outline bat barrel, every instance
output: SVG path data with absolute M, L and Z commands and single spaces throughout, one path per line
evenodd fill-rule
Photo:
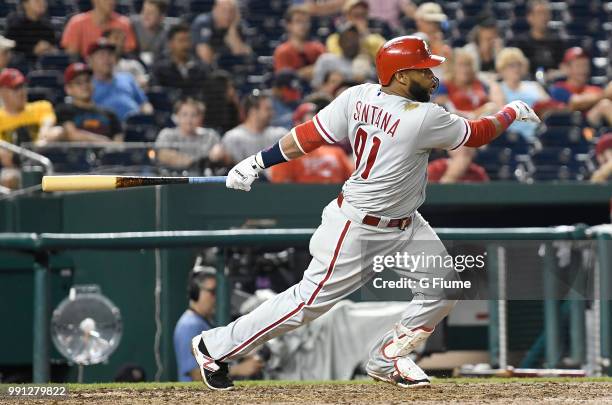
M 226 176 L 190 177 L 156 177 L 134 176 L 94 175 L 69 175 L 65 176 L 44 176 L 42 182 L 42 188 L 44 192 L 63 191 L 82 191 L 109 190 L 121 188 L 147 186 L 156 185 L 181 184 L 225 183 Z

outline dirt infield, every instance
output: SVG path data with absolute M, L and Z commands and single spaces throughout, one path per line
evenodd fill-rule
M 290 403 L 312 404 L 331 403 L 404 403 L 471 404 L 612 404 L 612 381 L 560 381 L 524 382 L 520 381 L 504 382 L 473 382 L 440 380 L 428 388 L 407 390 L 380 383 L 282 383 L 240 384 L 236 390 L 228 392 L 213 392 L 200 385 L 134 385 L 135 389 L 125 385 L 114 388 L 72 388 L 69 398 L 64 400 L 12 400 L 7 403 L 40 404 L 55 403 L 59 405 L 86 404 L 197 404 Z

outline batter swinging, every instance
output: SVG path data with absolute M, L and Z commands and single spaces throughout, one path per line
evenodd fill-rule
M 294 128 L 275 145 L 238 163 L 228 174 L 226 187 L 247 191 L 260 172 L 266 168 L 301 156 L 324 144 L 333 144 L 349 136 L 357 168 L 344 185 L 340 196 L 325 207 L 321 224 L 311 238 L 310 251 L 313 258 L 300 282 L 228 325 L 203 332 L 192 339 L 192 348 L 206 386 L 216 390 L 233 389 L 226 361 L 241 357 L 262 343 L 313 320 L 327 311 L 337 302 L 362 286 L 369 279 L 363 274 L 371 268 L 373 255 L 391 255 L 397 252 L 414 252 L 416 241 L 427 241 L 433 253 L 444 254 L 444 247 L 433 230 L 416 210 L 425 201 L 428 155 L 435 147 L 451 150 L 464 146 L 477 147 L 487 144 L 499 135 L 515 120 L 540 122 L 534 111 L 521 101 L 511 102 L 495 115 L 468 121 L 428 101 L 439 82 L 430 69 L 443 63 L 445 58 L 431 54 L 425 42 L 418 37 L 404 36 L 388 41 L 378 52 L 376 63 L 379 84 L 365 84 L 352 87 L 345 91 L 311 120 Z M 394 329 L 385 333 L 371 350 L 367 370 L 371 377 L 403 387 L 418 387 L 430 384 L 427 376 L 407 355 L 427 339 L 435 327 L 453 308 L 455 298 L 440 298 L 412 300 Z M 410 273 L 414 277 L 423 277 L 425 271 Z M 377 241 L 366 245 L 362 241 Z

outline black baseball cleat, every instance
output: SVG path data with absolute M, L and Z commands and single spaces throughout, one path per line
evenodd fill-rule
M 193 338 L 191 343 L 192 347 L 192 352 L 199 366 L 202 379 L 205 384 L 212 390 L 222 390 L 222 391 L 234 389 L 234 385 L 232 380 L 229 376 L 228 364 L 224 362 L 216 362 L 210 355 L 200 335 L 198 335 Z

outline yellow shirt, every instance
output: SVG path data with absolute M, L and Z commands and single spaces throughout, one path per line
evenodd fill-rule
M 375 61 L 377 53 L 379 49 L 386 41 L 380 34 L 371 33 L 362 37 L 360 43 L 360 52 L 366 54 L 370 57 L 372 61 Z M 342 51 L 339 44 L 339 33 L 334 33 L 327 37 L 326 44 L 328 52 L 338 55 L 342 55 Z
M 4 108 L 0 108 L 0 139 L 16 144 L 24 142 L 32 142 L 37 140 L 41 125 L 49 120 L 54 125 L 56 118 L 52 104 L 47 101 L 42 100 L 30 103 L 27 103 L 23 111 L 15 115 L 8 114 Z

